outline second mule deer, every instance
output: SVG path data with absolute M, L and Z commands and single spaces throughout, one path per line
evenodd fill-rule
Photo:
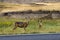
M 42 26 L 42 21 L 39 17 L 38 20 L 38 24 L 40 29 Z

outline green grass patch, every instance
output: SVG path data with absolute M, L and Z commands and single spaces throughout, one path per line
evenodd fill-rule
M 38 23 L 36 18 L 36 20 L 30 20 L 28 27 L 27 27 L 25 32 L 23 28 L 18 28 L 15 30 L 12 29 L 15 27 L 15 22 L 19 21 L 17 22 L 26 21 L 25 19 L 17 19 L 9 18 L 9 19 L 4 17 L 0 18 L 0 19 L 0 34 L 23 34 L 28 33 L 26 34 L 34 33 L 32 34 L 36 33 L 40 33 L 38 34 L 43 33 L 59 33 L 60 31 L 60 19 L 47 20 L 41 20 L 43 21 L 42 24 L 43 24 L 41 28 L 39 29 Z

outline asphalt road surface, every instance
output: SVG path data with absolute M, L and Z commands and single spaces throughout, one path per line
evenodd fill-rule
M 0 40 L 60 40 L 60 34 L 27 34 L 25 35 L 14 35 L 4 36 L 0 36 Z

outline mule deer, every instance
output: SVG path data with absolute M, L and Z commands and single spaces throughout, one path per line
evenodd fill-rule
M 42 19 L 38 18 L 38 23 L 40 29 L 42 26 Z
M 15 22 L 15 27 L 13 29 L 14 31 L 17 27 L 21 28 L 24 28 L 25 31 L 28 25 L 29 25 L 29 20 L 27 18 L 28 21 L 26 22 Z

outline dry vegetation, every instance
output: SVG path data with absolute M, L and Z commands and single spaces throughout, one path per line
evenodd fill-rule
M 5 5 L 6 8 L 3 9 L 2 12 L 15 11 L 20 11 L 33 10 L 33 11 L 40 10 L 48 10 L 52 11 L 53 10 L 59 10 L 60 12 L 60 3 L 44 3 L 42 4 L 46 4 L 41 6 L 41 5 L 36 6 L 38 5 L 36 5 L 24 4 L 19 4 L 7 3 L 0 3 L 0 5 Z

